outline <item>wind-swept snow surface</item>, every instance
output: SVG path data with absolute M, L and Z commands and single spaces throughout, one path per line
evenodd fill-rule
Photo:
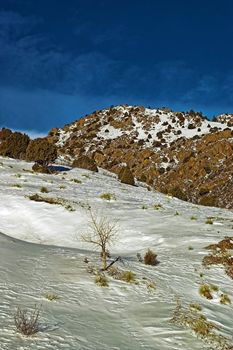
M 203 268 L 201 262 L 203 257 L 207 252 L 204 247 L 227 236 L 233 236 L 233 212 L 216 208 L 201 207 L 148 190 L 143 186 L 134 187 L 120 184 L 113 175 L 104 171 L 94 173 L 81 169 L 74 169 L 54 175 L 37 174 L 30 171 L 31 167 L 30 163 L 1 158 L 0 177 L 0 232 L 0 257 L 1 261 L 0 278 L 0 350 L 34 350 L 44 349 L 59 350 L 63 349 L 76 350 L 80 349 L 101 350 L 154 349 L 158 350 L 181 349 L 198 350 L 209 346 L 196 337 L 191 331 L 177 326 L 169 322 L 176 304 L 177 295 L 181 298 L 182 304 L 199 303 L 202 307 L 202 313 L 219 327 L 219 332 L 231 342 L 233 322 L 231 305 L 222 305 L 219 301 L 221 293 L 226 293 L 233 300 L 232 281 L 220 267 Z M 87 209 L 89 205 L 98 216 L 106 216 L 111 222 L 116 221 L 119 234 L 118 239 L 111 248 L 112 259 L 119 255 L 124 259 L 118 265 L 121 269 L 134 271 L 138 284 L 131 284 L 108 277 L 109 287 L 99 287 L 94 282 L 94 276 L 87 273 L 84 258 L 88 258 L 92 264 L 100 266 L 99 252 L 93 251 L 93 247 L 82 241 L 81 235 L 89 229 L 90 216 Z M 42 305 L 41 325 L 44 330 L 31 338 L 22 337 L 15 331 L 14 320 L 14 313 L 17 306 L 33 308 L 35 304 Z M 148 248 L 156 251 L 160 263 L 156 266 L 147 266 L 137 260 L 136 253 L 143 255 Z M 214 284 L 219 288 L 211 301 L 200 296 L 198 290 L 202 283 Z M 37 193 L 46 198 L 58 199 L 62 205 L 31 201 L 28 196 Z M 54 293 L 60 297 L 52 303 L 45 298 L 45 293 Z M 104 193 L 111 193 L 113 199 L 108 201 L 99 197 Z M 208 217 L 212 217 L 213 225 L 205 223 Z M 40 193 L 41 187 L 46 187 L 49 193 Z M 148 284 L 153 282 L 157 288 L 148 288 Z

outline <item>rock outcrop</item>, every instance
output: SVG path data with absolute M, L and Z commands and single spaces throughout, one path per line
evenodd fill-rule
M 134 177 L 129 167 L 127 166 L 125 167 L 124 167 L 119 171 L 118 178 L 120 181 L 121 182 L 127 184 L 132 185 L 134 186 L 135 184 Z
M 82 156 L 86 156 L 95 161 L 98 166 L 119 174 L 120 169 L 127 164 L 132 174 L 137 180 L 145 182 L 157 190 L 191 202 L 228 208 L 233 208 L 233 114 L 227 114 L 216 117 L 214 121 L 210 121 L 200 113 L 192 111 L 186 112 L 175 112 L 165 108 L 152 110 L 141 106 L 135 107 L 123 105 L 95 112 L 59 129 L 52 129 L 48 136 L 49 141 L 55 144 L 58 148 L 59 160 L 63 163 L 72 164 L 74 160 Z
M 90 170 L 96 172 L 98 172 L 98 168 L 96 164 L 95 160 L 92 159 L 85 155 L 83 155 L 73 161 L 72 166 L 72 167 L 76 167 L 85 169 Z

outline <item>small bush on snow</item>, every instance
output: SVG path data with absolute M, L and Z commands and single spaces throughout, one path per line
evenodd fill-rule
M 151 250 L 149 248 L 144 257 L 144 263 L 147 265 L 153 265 L 153 266 L 157 264 L 158 263 L 157 258 L 157 254 Z
M 39 310 L 37 306 L 35 306 L 34 310 L 30 311 L 26 309 L 21 309 L 19 306 L 14 316 L 15 325 L 17 330 L 17 331 L 26 336 L 30 336 L 35 334 L 35 333 L 39 332 L 39 324 L 40 308 Z
M 48 193 L 49 191 L 47 187 L 43 186 L 40 188 L 40 192 L 43 193 Z

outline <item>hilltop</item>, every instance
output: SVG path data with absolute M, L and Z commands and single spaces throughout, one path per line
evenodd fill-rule
M 198 112 L 191 111 L 187 112 L 174 112 L 167 108 L 151 109 L 140 106 L 121 105 L 97 111 L 60 128 L 54 128 L 49 132 L 48 139 L 58 147 L 58 162 L 69 164 L 82 155 L 86 155 L 94 160 L 99 167 L 106 169 L 117 174 L 123 166 L 128 165 L 137 180 L 142 181 L 159 191 L 194 203 L 198 203 L 203 205 L 233 208 L 233 114 L 222 114 L 211 121 Z

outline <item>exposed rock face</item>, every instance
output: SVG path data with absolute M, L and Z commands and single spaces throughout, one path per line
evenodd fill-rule
M 118 178 L 121 182 L 127 184 L 131 185 L 135 185 L 134 177 L 129 167 L 127 166 L 125 167 L 124 167 L 119 171 Z
M 98 169 L 95 161 L 87 156 L 83 155 L 85 156 L 80 156 L 79 158 L 75 159 L 72 165 L 72 167 L 76 167 L 85 169 L 90 170 L 96 172 L 98 172 Z
M 201 113 L 189 112 L 173 112 L 168 109 L 159 109 L 153 110 L 142 107 L 134 107 L 123 105 L 95 112 L 75 121 L 61 129 L 52 129 L 48 136 L 49 141 L 57 145 L 60 162 L 72 164 L 74 160 L 85 155 L 96 162 L 98 166 L 118 174 L 123 165 L 127 164 L 135 178 L 152 186 L 157 190 L 171 194 L 185 200 L 206 205 L 212 205 L 229 208 L 233 208 L 233 115 L 227 114 L 216 117 L 214 122 L 206 119 Z

